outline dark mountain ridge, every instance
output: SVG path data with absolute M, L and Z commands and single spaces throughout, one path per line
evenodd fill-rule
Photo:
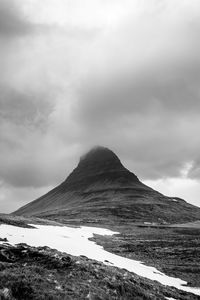
M 116 154 L 107 148 L 103 147 L 95 147 L 85 155 L 81 157 L 78 165 L 66 179 L 66 180 L 43 196 L 17 210 L 14 214 L 20 215 L 44 217 L 60 221 L 78 221 L 86 223 L 100 223 L 105 224 L 109 223 L 144 222 L 154 222 L 163 224 L 167 223 L 184 222 L 196 220 L 200 219 L 200 208 L 193 206 L 181 199 L 177 198 L 167 197 L 147 186 L 142 183 L 135 174 L 125 168 Z

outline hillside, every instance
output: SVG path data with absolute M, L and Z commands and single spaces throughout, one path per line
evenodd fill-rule
M 71 221 L 85 223 L 112 224 L 113 223 L 121 224 L 126 223 L 143 222 L 160 223 L 158 224 L 189 222 L 200 219 L 200 208 L 194 206 L 179 198 L 175 198 L 167 197 L 147 186 L 142 183 L 135 174 L 126 169 L 122 164 L 117 155 L 107 148 L 101 147 L 96 147 L 83 156 L 81 158 L 78 165 L 66 179 L 66 180 L 43 196 L 15 211 L 14 214 L 19 215 L 43 217 L 60 221 Z

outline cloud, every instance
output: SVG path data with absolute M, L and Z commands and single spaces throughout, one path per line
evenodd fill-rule
M 174 197 L 178 196 L 178 197 L 186 200 L 192 204 L 198 206 L 200 206 L 199 199 L 200 186 L 198 180 L 187 178 L 169 178 L 164 180 L 160 179 L 155 181 L 148 180 L 144 182 L 147 185 L 153 188 L 158 190 L 165 195 L 169 196 L 170 197 Z
M 199 162 L 199 139 L 195 133 L 200 124 L 198 114 L 200 107 L 199 94 L 200 66 L 199 53 L 200 45 L 197 37 L 200 31 L 200 23 L 191 6 L 187 14 L 188 4 L 185 0 L 185 7 L 169 5 L 158 13 L 157 9 L 153 10 L 150 14 L 140 15 L 136 21 L 126 21 L 118 27 L 108 33 L 100 50 L 98 59 L 93 66 L 94 70 L 80 88 L 79 93 L 80 100 L 74 110 L 75 117 L 79 120 L 81 125 L 85 130 L 84 140 L 93 139 L 97 144 L 102 143 L 115 148 L 129 167 L 143 178 L 155 178 L 175 176 L 180 176 L 183 165 L 192 159 L 194 166 Z M 197 5 L 197 1 L 192 3 Z
M 163 178 L 180 178 L 187 162 L 193 164 L 187 175 L 194 180 L 199 179 L 200 173 L 199 140 L 198 129 L 200 125 L 199 115 L 200 105 L 199 97 L 200 63 L 199 55 L 200 49 L 199 34 L 200 30 L 199 1 L 193 0 L 172 1 L 156 0 L 143 1 L 133 0 L 117 1 L 87 0 L 83 2 L 79 0 L 17 1 L 0 1 L 0 66 L 2 74 L 0 81 L 0 124 L 1 128 L 0 139 L 0 177 L 2 184 L 2 194 L 9 196 L 5 189 L 13 190 L 30 188 L 33 198 L 43 187 L 54 186 L 65 178 L 75 166 L 79 157 L 91 146 L 100 144 L 111 148 L 118 154 L 124 164 L 142 179 L 159 180 Z M 27 194 L 22 192 L 22 198 Z
M 43 94 L 38 95 L 36 91 L 34 94 L 18 91 L 12 88 L 13 87 L 0 86 L 0 122 L 4 120 L 9 120 L 9 122 L 26 126 L 34 126 L 45 125 L 45 119 L 51 111 L 51 105 L 47 99 L 47 95 Z M 42 97 L 42 102 L 41 100 Z
M 11 185 L 5 185 L 0 182 L 0 212 L 9 213 L 13 212 L 15 210 L 24 205 L 28 202 L 34 199 L 39 197 L 45 193 L 50 189 L 53 187 L 49 186 L 36 189 L 28 187 L 29 188 L 19 187 L 14 187 Z
M 23 14 L 18 7 L 17 1 L 11 0 L 1 0 L 0 3 L 0 37 L 7 38 L 26 35 L 27 34 L 33 29 L 31 25 L 24 15 Z

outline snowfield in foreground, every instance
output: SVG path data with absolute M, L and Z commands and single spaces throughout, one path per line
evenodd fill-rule
M 67 253 L 76 256 L 83 255 L 89 258 L 114 266 L 128 270 L 146 278 L 157 281 L 164 285 L 172 286 L 184 291 L 194 293 L 192 294 L 200 295 L 200 288 L 195 288 L 184 286 L 188 283 L 178 278 L 170 277 L 159 271 L 156 268 L 147 266 L 138 261 L 122 257 L 105 251 L 102 246 L 97 245 L 95 242 L 87 240 L 93 236 L 93 234 L 108 235 L 112 235 L 118 233 L 106 229 L 91 227 L 86 227 L 74 228 L 63 226 L 64 227 L 41 225 L 31 225 L 37 228 L 34 229 L 18 227 L 4 224 L 0 226 L 0 238 L 7 238 L 10 244 L 25 243 L 31 246 L 48 246 L 59 251 Z

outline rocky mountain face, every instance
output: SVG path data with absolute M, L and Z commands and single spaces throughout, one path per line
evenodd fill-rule
M 59 221 L 87 223 L 108 224 L 118 224 L 140 222 L 153 222 L 161 224 L 186 222 L 200 219 L 200 209 L 179 198 L 167 197 L 145 185 L 131 172 L 124 167 L 118 157 L 112 151 L 107 148 L 101 147 L 96 147 L 83 156 L 81 158 L 78 165 L 64 182 L 38 199 L 20 208 L 13 214 L 20 215 L 43 217 Z

